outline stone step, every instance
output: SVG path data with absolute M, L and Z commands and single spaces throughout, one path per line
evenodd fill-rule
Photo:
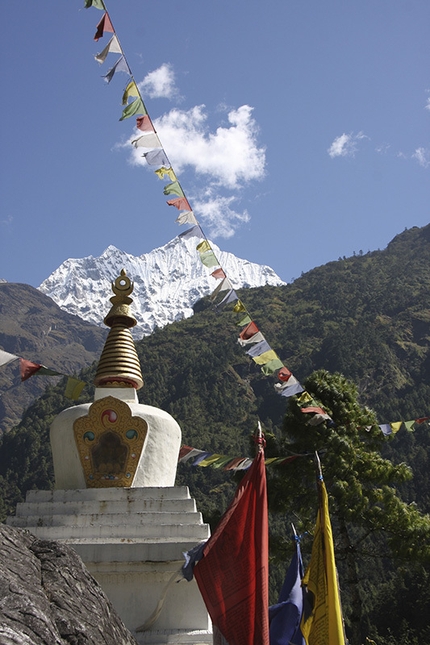
M 56 502 L 89 501 L 95 500 L 108 501 L 135 500 L 139 499 L 166 500 L 177 500 L 190 499 L 189 489 L 185 486 L 177 487 L 156 487 L 134 488 L 124 488 L 116 487 L 42 491 L 38 490 L 27 491 L 26 502 Z
M 27 523 L 20 528 L 25 528 L 41 539 L 58 540 L 66 540 L 84 538 L 115 538 L 120 541 L 139 537 L 144 538 L 157 538 L 161 541 L 182 538 L 190 538 L 196 541 L 204 540 L 208 538 L 209 527 L 205 524 L 134 524 L 117 525 L 113 524 L 84 526 L 40 526 Z M 8 525 L 17 526 L 14 521 L 18 518 L 12 518 L 7 519 Z
M 198 543 L 206 540 L 209 536 L 209 531 L 204 538 L 192 537 L 167 540 L 144 540 L 140 538 L 135 538 L 124 541 L 116 541 L 111 538 L 75 539 L 61 540 L 74 548 L 88 567 L 92 574 L 102 566 L 104 571 L 112 566 L 115 571 L 115 563 L 124 564 L 135 563 L 138 568 L 144 563 L 162 562 L 164 567 L 166 562 L 175 563 L 178 569 L 185 563 L 183 553 L 191 549 Z
M 21 517 L 30 515 L 65 514 L 82 514 L 113 513 L 131 513 L 154 512 L 196 512 L 196 507 L 195 500 L 190 498 L 180 499 L 154 499 L 136 498 L 134 499 L 112 500 L 90 500 L 86 501 L 82 500 L 72 501 L 31 501 L 17 504 L 16 511 L 16 515 Z
M 165 526 L 202 525 L 202 513 L 194 512 L 186 513 L 178 512 L 108 513 L 110 512 L 93 514 L 87 513 L 68 513 L 69 509 L 63 508 L 63 514 L 20 514 L 8 518 L 8 524 L 15 527 L 39 526 L 54 527 L 58 526 L 79 527 L 113 526 L 118 527 L 117 532 L 122 530 L 123 526 L 149 526 L 154 525 L 158 527 Z

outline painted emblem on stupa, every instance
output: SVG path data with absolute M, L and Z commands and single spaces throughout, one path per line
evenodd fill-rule
M 128 405 L 119 399 L 109 396 L 92 403 L 87 416 L 78 418 L 74 423 L 74 435 L 83 469 L 87 487 L 91 488 L 110 487 L 114 486 L 123 487 L 131 487 L 145 440 L 148 427 L 146 422 L 143 418 L 133 416 Z

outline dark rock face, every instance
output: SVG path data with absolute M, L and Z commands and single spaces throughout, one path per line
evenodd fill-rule
M 0 645 L 136 645 L 136 641 L 118 616 L 101 588 L 87 570 L 74 550 L 66 545 L 57 542 L 40 540 L 28 532 L 0 524 Z

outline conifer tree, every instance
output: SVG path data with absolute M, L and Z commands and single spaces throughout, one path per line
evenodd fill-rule
M 362 644 L 362 630 L 363 599 L 360 593 L 360 575 L 363 571 L 363 562 L 390 557 L 398 560 L 430 562 L 430 516 L 422 514 L 415 505 L 403 502 L 394 486 L 411 478 L 413 473 L 405 463 L 395 464 L 381 456 L 381 449 L 387 440 L 379 428 L 375 415 L 370 409 L 360 405 L 356 386 L 341 375 L 320 370 L 313 373 L 304 383 L 307 392 L 322 406 L 332 419 L 315 426 L 309 425 L 310 415 L 302 413 L 299 398 L 291 399 L 285 420 L 278 454 L 309 454 L 295 460 L 286 468 L 278 468 L 272 478 L 270 492 L 272 510 L 292 512 L 302 531 L 312 532 L 316 514 L 317 498 L 312 454 L 318 450 L 322 464 L 325 483 L 328 491 L 335 543 L 336 559 L 343 576 L 339 583 L 349 599 L 345 617 L 351 645 Z

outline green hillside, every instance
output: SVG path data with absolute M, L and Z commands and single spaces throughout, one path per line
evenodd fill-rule
M 286 286 L 243 290 L 240 295 L 265 337 L 287 366 L 302 383 L 316 369 L 339 372 L 356 383 L 361 403 L 375 410 L 379 423 L 407 420 L 430 415 L 430 226 L 405 231 L 394 239 L 385 250 L 342 259 L 314 269 Z M 237 317 L 230 308 L 216 312 L 208 298 L 197 304 L 194 317 L 160 329 L 137 343 L 145 384 L 138 396 L 142 402 L 162 408 L 174 416 L 183 428 L 183 443 L 205 450 L 234 455 L 252 455 L 250 436 L 259 418 L 268 434 L 280 438 L 288 401 L 273 390 L 274 378 L 264 376 L 236 341 L 240 329 L 235 324 Z M 48 427 L 54 416 L 71 403 L 63 397 L 64 384 L 60 383 L 48 391 L 28 409 L 19 425 L 4 437 L 0 450 L 0 510 L 4 518 L 30 487 L 46 488 L 52 485 L 52 466 L 48 441 Z M 413 468 L 414 478 L 399 487 L 407 502 L 415 501 L 422 512 L 430 512 L 429 450 L 430 432 L 428 424 L 423 423 L 412 433 L 403 429 L 394 437 L 385 441 L 384 456 L 397 463 L 405 461 Z M 408 568 L 400 583 L 395 577 L 402 574 L 382 559 L 378 566 L 365 565 L 363 587 L 369 595 L 368 620 L 381 631 L 378 645 L 390 643 L 387 625 L 383 626 L 384 603 L 380 593 L 382 581 L 393 604 L 398 603 L 398 617 L 407 603 L 396 596 L 399 585 L 405 585 L 405 598 L 429 572 L 421 570 L 418 575 Z M 177 483 L 188 485 L 206 519 L 214 523 L 232 496 L 236 483 L 234 477 L 222 471 L 180 465 Z M 286 517 L 271 516 L 272 547 L 289 542 L 285 537 Z M 404 624 L 398 621 L 396 634 L 408 643 L 423 642 L 426 625 L 405 632 Z M 272 593 L 282 580 L 284 564 L 272 570 Z M 82 372 L 82 378 L 91 383 L 95 366 Z M 87 387 L 80 401 L 91 400 L 91 387 Z M 276 548 L 273 555 L 288 551 Z

